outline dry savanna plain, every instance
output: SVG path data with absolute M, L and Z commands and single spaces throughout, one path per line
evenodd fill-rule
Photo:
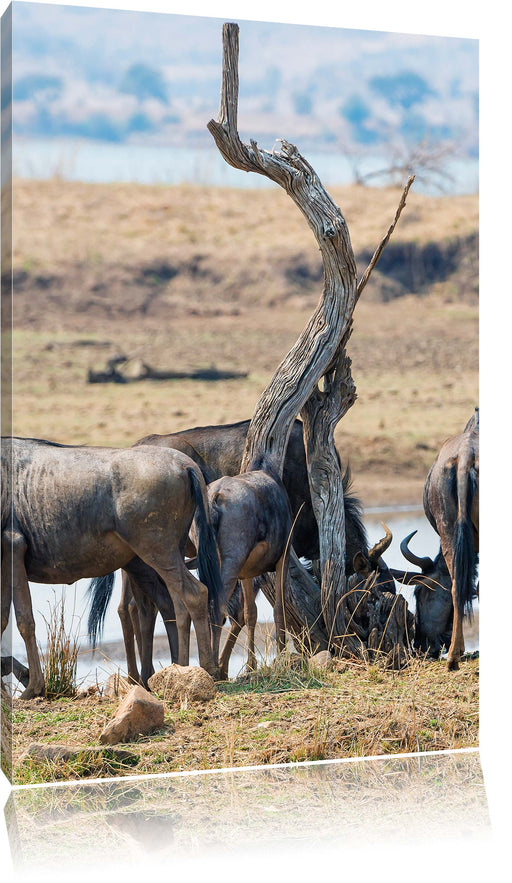
M 95 185 L 54 180 L 13 182 L 13 303 L 12 307 L 13 433 L 66 443 L 127 446 L 148 433 L 167 433 L 193 426 L 231 422 L 250 417 L 261 392 L 308 320 L 323 287 L 321 259 L 311 230 L 294 204 L 281 189 L 231 190 L 194 186 Z M 334 434 L 343 461 L 351 464 L 355 490 L 365 507 L 401 504 L 421 505 L 424 478 L 444 438 L 461 431 L 478 402 L 478 196 L 428 197 L 414 193 L 414 184 L 397 228 L 357 306 L 349 346 L 357 400 Z M 473 659 L 448 676 L 442 662 L 416 661 L 399 673 L 366 665 L 345 664 L 322 678 L 315 672 L 300 683 L 284 681 L 278 689 L 239 684 L 222 689 L 206 709 L 167 708 L 165 729 L 154 739 L 134 745 L 131 772 L 295 760 L 476 745 L 478 737 L 478 664 Z M 14 754 L 18 781 L 117 774 L 124 771 L 98 753 L 98 734 L 109 713 L 109 702 L 90 699 L 15 703 Z M 347 220 L 360 276 L 393 218 L 401 191 L 354 186 L 329 190 Z M 37 767 L 21 757 L 28 741 L 57 741 L 60 721 L 93 760 L 82 768 Z M 124 376 L 126 383 L 88 383 L 89 372 L 106 372 L 111 366 Z M 8 296 L 4 295 L 4 355 L 9 353 Z M 233 373 L 230 379 L 197 379 L 197 371 Z M 149 372 L 178 372 L 176 379 L 142 379 Z

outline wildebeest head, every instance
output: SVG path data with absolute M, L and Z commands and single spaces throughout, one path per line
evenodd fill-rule
M 395 592 L 395 585 L 389 569 L 381 557 L 393 540 L 391 532 L 384 524 L 385 536 L 366 552 L 360 550 L 355 553 L 352 563 L 353 573 L 349 575 L 347 583 L 347 606 L 353 617 L 353 625 L 360 638 L 365 640 L 367 636 L 367 624 L 368 602 L 370 595 L 378 592 L 379 588 L 383 591 Z
M 349 625 L 362 640 L 367 642 L 368 649 L 373 653 L 383 652 L 393 656 L 393 665 L 399 668 L 407 657 L 411 644 L 414 627 L 412 615 L 408 610 L 407 602 L 403 596 L 397 595 L 392 573 L 381 557 L 392 541 L 391 531 L 383 524 L 385 535 L 366 555 L 361 551 L 357 552 L 353 559 L 354 573 L 349 577 L 348 584 L 347 606 L 351 615 Z
M 358 582 L 366 580 L 373 574 L 372 585 L 379 588 L 384 591 L 388 591 L 394 594 L 396 592 L 392 574 L 390 570 L 381 557 L 389 547 L 392 541 L 392 533 L 384 523 L 385 536 L 381 539 L 366 553 L 362 550 L 357 551 L 353 557 L 352 562 L 354 577 L 359 577 Z M 356 580 L 351 578 L 352 585 L 356 584 Z
M 431 656 L 438 656 L 444 645 L 448 647 L 451 639 L 453 616 L 453 606 L 451 592 L 451 580 L 445 560 L 440 549 L 434 561 L 429 556 L 419 557 L 409 549 L 409 542 L 417 532 L 416 529 L 401 541 L 400 548 L 405 559 L 420 569 L 421 572 L 390 569 L 393 577 L 399 582 L 405 585 L 414 586 L 414 594 L 416 606 L 415 617 L 415 648 L 427 653 Z

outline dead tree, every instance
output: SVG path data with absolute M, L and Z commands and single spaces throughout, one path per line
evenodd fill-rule
M 358 286 L 356 265 L 347 225 L 341 211 L 326 191 L 312 167 L 292 144 L 282 139 L 280 149 L 270 152 L 260 148 L 253 139 L 248 146 L 241 141 L 237 129 L 238 95 L 238 25 L 229 23 L 223 26 L 223 64 L 219 120 L 209 122 L 208 127 L 224 159 L 235 168 L 263 175 L 283 187 L 304 215 L 316 239 L 323 260 L 324 284 L 321 298 L 307 325 L 276 371 L 257 403 L 249 429 L 241 467 L 243 473 L 255 457 L 264 454 L 270 458 L 275 469 L 281 476 L 286 446 L 293 423 L 299 412 L 302 418 L 312 501 L 319 528 L 321 589 L 292 553 L 291 582 L 284 589 L 287 626 L 294 636 L 306 637 L 313 649 L 342 644 L 352 652 L 357 646 L 357 640 L 348 635 L 346 618 L 345 533 L 341 468 L 334 444 L 334 428 L 355 400 L 355 389 L 345 348 L 351 332 L 353 312 L 358 298 L 394 227 L 412 180 L 408 184 L 394 222 Z M 273 604 L 275 591 L 273 579 L 268 575 L 259 582 L 265 594 Z

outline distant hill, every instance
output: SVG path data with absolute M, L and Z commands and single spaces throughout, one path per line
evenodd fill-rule
M 478 149 L 478 42 L 473 40 L 241 21 L 240 40 L 240 130 L 269 148 L 277 136 L 299 141 L 303 148 L 334 149 L 357 155 L 386 147 L 402 153 L 415 143 L 455 144 L 462 155 L 476 156 Z M 26 137 L 69 136 L 115 141 L 196 145 L 211 141 L 205 123 L 218 112 L 221 65 L 221 19 L 20 3 L 13 6 L 13 104 L 15 133 Z

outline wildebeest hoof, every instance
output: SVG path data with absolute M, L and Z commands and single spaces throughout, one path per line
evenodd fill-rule
M 41 687 L 30 687 L 30 684 L 23 692 L 20 696 L 20 699 L 25 700 L 30 700 L 39 697 L 44 697 L 45 693 L 44 685 Z
M 456 657 L 452 658 L 448 658 L 447 663 L 447 667 L 448 671 L 454 671 L 459 670 L 459 659 Z

